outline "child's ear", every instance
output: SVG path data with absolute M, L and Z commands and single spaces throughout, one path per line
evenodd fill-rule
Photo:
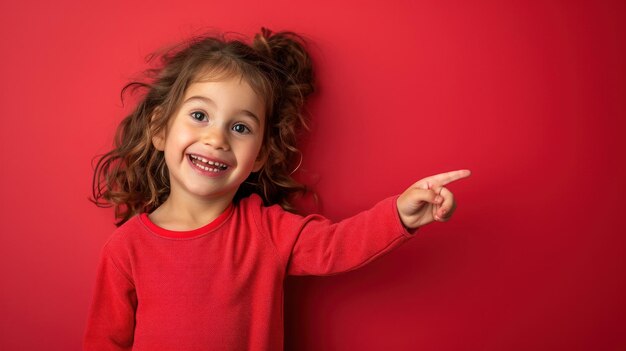
M 166 128 L 162 128 L 157 132 L 155 132 L 156 126 L 155 121 L 160 117 L 159 115 L 161 112 L 161 107 L 156 107 L 151 117 L 150 123 L 150 127 L 152 136 L 152 143 L 155 148 L 160 151 L 164 151 L 165 145 L 165 140 Z
M 256 160 L 255 159 L 254 167 L 252 171 L 253 172 L 257 172 L 261 170 L 265 164 L 268 158 L 267 152 L 266 151 L 264 147 L 263 147 L 259 153 Z
M 155 148 L 159 151 L 164 151 L 165 145 L 165 130 L 163 129 L 157 133 L 153 135 L 152 139 L 152 143 Z

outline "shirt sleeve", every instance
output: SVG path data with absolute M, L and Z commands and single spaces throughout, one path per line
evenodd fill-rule
M 380 202 L 370 209 L 336 223 L 333 223 L 320 215 L 300 216 L 284 211 L 278 206 L 265 207 L 260 221 L 278 251 L 278 255 L 286 266 L 288 275 L 332 275 L 356 269 L 370 262 L 392 250 L 408 240 L 415 234 L 416 230 L 408 231 L 401 222 L 397 210 L 397 195 Z
M 88 351 L 95 350 L 131 350 L 133 344 L 135 320 L 135 311 L 138 304 L 133 281 L 116 263 L 109 247 L 105 246 L 98 269 L 94 295 L 86 327 L 84 343 L 84 350 Z

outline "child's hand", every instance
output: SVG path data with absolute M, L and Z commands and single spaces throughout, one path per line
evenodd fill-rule
M 458 170 L 428 177 L 420 180 L 414 184 L 398 197 L 397 202 L 397 207 L 399 215 L 405 227 L 412 229 L 420 227 L 433 221 L 437 221 L 444 222 L 450 219 L 456 207 L 453 195 L 449 190 L 444 187 L 448 183 L 470 176 L 471 172 L 468 170 Z

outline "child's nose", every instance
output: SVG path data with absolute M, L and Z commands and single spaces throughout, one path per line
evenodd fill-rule
M 226 134 L 221 127 L 217 126 L 211 127 L 206 129 L 203 134 L 203 138 L 202 142 L 207 145 L 209 145 L 216 149 L 221 149 L 228 150 L 229 146 L 228 143 L 228 139 Z

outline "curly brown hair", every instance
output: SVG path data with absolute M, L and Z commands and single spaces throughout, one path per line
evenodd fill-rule
M 122 89 L 122 97 L 129 90 L 142 92 L 140 100 L 132 113 L 124 118 L 118 127 L 112 150 L 99 157 L 95 167 L 92 188 L 92 202 L 101 207 L 114 207 L 118 226 L 124 223 L 135 214 L 153 211 L 166 200 L 169 194 L 169 176 L 163 153 L 153 146 L 152 138 L 165 128 L 171 116 L 175 114 L 189 85 L 208 74 L 217 79 L 239 75 L 265 102 L 267 118 L 261 151 L 267 159 L 261 171 L 251 174 L 238 190 L 234 202 L 254 193 L 260 194 L 266 205 L 278 204 L 288 211 L 295 211 L 292 202 L 294 195 L 306 192 L 307 188 L 292 177 L 292 173 L 301 160 L 301 154 L 296 145 L 297 137 L 307 126 L 303 107 L 307 98 L 314 90 L 314 77 L 311 59 L 306 49 L 306 41 L 300 36 L 292 32 L 276 32 L 262 28 L 249 45 L 241 39 L 232 39 L 224 35 L 206 35 L 193 38 L 160 54 L 152 55 L 148 61 L 159 58 L 157 67 L 146 70 L 144 81 L 132 81 Z

